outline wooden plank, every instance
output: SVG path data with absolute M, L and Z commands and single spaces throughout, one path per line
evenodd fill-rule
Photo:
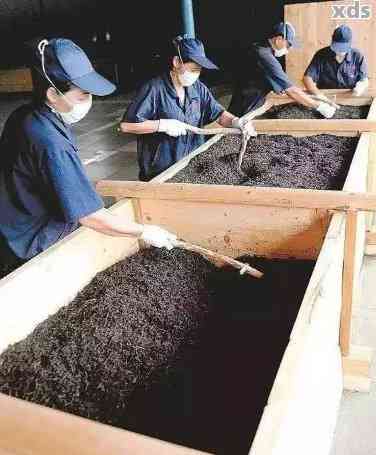
M 370 136 L 369 152 L 368 169 L 368 174 L 367 191 L 372 193 L 376 193 L 376 134 L 372 133 Z M 367 215 L 367 228 L 372 229 L 375 223 L 375 215 L 372 213 Z
M 321 317 L 323 324 L 321 330 L 324 336 L 327 327 L 331 332 L 330 337 L 332 342 L 338 344 L 339 325 L 342 296 L 342 280 L 345 215 L 341 214 L 335 214 L 332 219 L 310 281 L 306 291 L 291 334 L 291 339 L 299 338 L 304 333 L 314 320 Z
M 338 4 L 350 6 L 355 4 L 351 1 L 342 1 L 334 2 L 326 2 L 308 3 L 289 5 L 285 5 L 285 19 L 290 22 L 295 26 L 298 36 L 303 41 L 303 45 L 301 49 L 294 49 L 286 56 L 286 66 L 289 77 L 295 82 L 300 85 L 305 71 L 313 56 L 318 49 L 328 46 L 330 44 L 333 31 L 337 26 L 345 23 L 352 28 L 354 35 L 354 47 L 358 48 L 366 55 L 371 76 L 376 73 L 376 55 L 374 51 L 374 44 L 376 40 L 376 22 L 373 18 L 366 20 L 360 20 L 356 18 L 333 18 L 333 13 L 332 8 L 333 4 Z M 372 6 L 374 16 L 376 9 L 376 0 L 369 0 L 365 4 Z M 370 79 L 370 89 L 374 90 L 376 86 L 376 80 L 372 77 Z M 309 35 L 305 32 L 309 30 Z
M 134 182 L 103 180 L 97 183 L 97 191 L 103 196 L 111 196 L 127 198 L 140 198 L 152 200 L 173 200 L 195 202 L 207 202 L 272 207 L 317 209 L 330 210 L 346 210 L 353 209 L 365 211 L 376 211 L 376 194 L 368 193 L 354 193 L 342 191 L 331 191 L 266 187 L 246 187 L 226 185 L 205 185 L 168 183 L 164 184 L 141 182 Z
M 376 96 L 376 89 L 369 89 L 366 93 L 359 97 L 354 97 L 352 90 L 348 89 L 324 89 L 320 90 L 325 94 L 330 97 L 335 97 L 339 102 L 339 104 L 345 104 L 352 103 L 354 100 L 359 106 L 364 105 L 371 105 L 373 100 Z M 281 101 L 289 100 L 290 103 L 291 101 L 289 96 L 285 94 L 277 94 L 271 91 L 267 96 L 267 100 L 273 103 L 277 103 Z M 308 93 L 304 87 L 303 92 Z
M 325 211 L 262 207 L 243 206 L 238 204 L 201 203 L 178 201 L 160 201 L 144 199 L 139 199 L 145 222 L 160 225 L 177 233 L 182 239 L 232 257 L 237 257 L 247 254 L 254 254 L 265 257 L 283 258 L 292 257 L 303 259 L 316 259 L 320 251 L 321 245 L 326 233 L 330 217 Z
M 296 120 L 278 119 L 274 119 L 272 120 L 254 120 L 253 123 L 255 128 L 258 133 L 262 133 L 268 131 L 273 131 L 277 132 L 281 130 L 286 131 L 290 130 L 295 131 L 314 132 L 318 134 L 325 132 L 335 132 L 339 131 L 348 132 L 376 132 L 376 120 L 361 120 L 355 119 L 335 120 L 319 119 L 321 120 L 300 119 Z
M 29 454 L 34 455 L 128 455 L 197 455 L 205 453 L 175 445 L 102 424 L 48 408 L 40 406 L 0 394 L 0 450 L 19 455 Z
M 376 229 L 374 226 L 373 229 L 369 231 L 367 231 L 366 237 L 366 241 L 367 245 L 376 245 Z
M 348 210 L 346 218 L 346 227 L 344 261 L 342 297 L 341 328 L 340 326 L 340 340 L 341 352 L 344 357 L 349 355 L 350 350 L 351 328 L 352 310 L 354 299 L 355 254 L 355 251 L 357 239 L 356 237 L 357 231 L 358 212 L 354 210 Z
M 344 377 L 344 388 L 350 391 L 365 392 L 369 392 L 372 383 L 370 371 L 373 353 L 371 349 L 367 347 L 351 345 L 349 355 L 342 358 Z
M 370 108 L 370 110 L 367 117 L 368 120 L 376 120 L 376 97 L 374 100 L 373 98 Z

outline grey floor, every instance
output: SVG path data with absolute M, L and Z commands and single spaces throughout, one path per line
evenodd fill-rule
M 80 156 L 91 179 L 95 182 L 101 179 L 137 180 L 136 142 L 134 136 L 121 134 L 116 131 L 118 123 L 131 99 L 131 95 L 125 95 L 95 100 L 93 108 L 87 117 L 75 127 L 80 148 Z M 370 394 L 350 393 L 344 393 L 336 433 L 331 455 L 376 455 L 376 361 L 372 366 L 372 389 Z M 360 307 L 355 310 L 353 325 L 353 343 L 368 346 L 376 350 L 376 301 L 375 292 L 376 272 L 376 258 L 366 258 L 363 279 L 363 296 Z M 28 100 L 26 96 L 0 97 L 0 126 L 1 130 L 8 115 L 19 105 Z M 229 100 L 225 93 L 220 92 L 216 94 L 226 106 Z
M 376 360 L 375 356 L 376 350 L 376 290 L 375 286 L 376 280 L 376 258 L 366 256 L 364 264 L 362 290 L 362 295 L 359 305 L 354 308 L 352 327 L 352 344 L 366 346 L 374 350 L 374 355 L 371 368 L 372 387 L 369 394 L 344 392 L 331 455 L 376 455 Z

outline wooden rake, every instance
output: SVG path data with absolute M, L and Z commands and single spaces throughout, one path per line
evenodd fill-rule
M 221 264 L 227 264 L 239 270 L 241 275 L 246 274 L 258 279 L 262 278 L 264 274 L 258 270 L 254 268 L 252 268 L 249 264 L 238 261 L 232 258 L 215 252 L 196 245 L 179 240 L 177 240 L 173 243 L 175 247 L 200 254 L 200 255 L 209 259 L 213 261 L 216 265 Z

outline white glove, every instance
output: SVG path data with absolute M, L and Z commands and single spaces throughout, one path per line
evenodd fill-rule
M 357 82 L 357 83 L 353 90 L 353 95 L 357 97 L 361 96 L 367 91 L 369 83 L 369 81 L 368 79 L 364 79 L 364 80 Z
M 336 112 L 336 108 L 322 101 L 316 109 L 318 112 L 326 118 L 329 119 L 333 117 Z
M 174 248 L 177 237 L 173 234 L 163 229 L 158 226 L 152 225 L 144 225 L 143 231 L 141 236 L 141 240 L 152 246 L 159 248 L 166 248 L 170 250 Z
M 185 124 L 179 121 L 180 120 L 170 119 L 162 119 L 160 120 L 159 121 L 158 132 L 162 132 L 167 134 L 170 136 L 174 137 L 178 137 L 184 135 L 186 135 L 187 132 Z
M 252 122 L 250 120 L 242 119 L 235 117 L 232 121 L 232 126 L 241 130 L 247 141 L 250 137 L 254 137 L 258 135 L 254 127 Z

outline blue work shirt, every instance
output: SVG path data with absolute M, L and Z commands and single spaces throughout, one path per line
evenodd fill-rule
M 281 62 L 275 57 L 274 52 L 269 42 L 266 40 L 259 43 L 253 43 L 236 70 L 235 81 L 232 99 L 230 104 L 229 111 L 235 115 L 242 116 L 258 108 L 263 104 L 268 93 L 272 91 L 279 94 L 284 92 L 294 85 L 289 79 L 282 66 Z
M 124 115 L 123 122 L 140 123 L 149 120 L 174 119 L 197 127 L 201 127 L 216 120 L 225 110 L 214 98 L 209 89 L 199 80 L 189 87 L 185 88 L 185 95 L 184 106 L 182 106 L 169 74 L 165 74 L 146 83 L 140 90 Z M 185 136 L 175 138 L 163 133 L 155 133 L 138 136 L 137 143 L 138 160 L 140 171 L 139 180 L 149 180 L 161 173 L 175 163 L 203 144 L 205 140 L 203 136 L 188 132 Z
M 103 208 L 103 204 L 89 180 L 78 155 L 77 143 L 70 126 L 66 125 L 58 115 L 45 105 L 25 105 L 15 111 L 6 122 L 0 142 L 0 246 L 5 243 L 18 258 L 28 259 L 41 252 L 77 228 L 79 219 Z
M 305 73 L 305 76 L 310 76 L 319 89 L 353 89 L 358 81 L 368 78 L 368 72 L 366 60 L 360 51 L 356 49 L 352 49 L 347 53 L 343 62 L 339 64 L 336 59 L 336 55 L 329 46 L 318 51 L 313 58 Z

